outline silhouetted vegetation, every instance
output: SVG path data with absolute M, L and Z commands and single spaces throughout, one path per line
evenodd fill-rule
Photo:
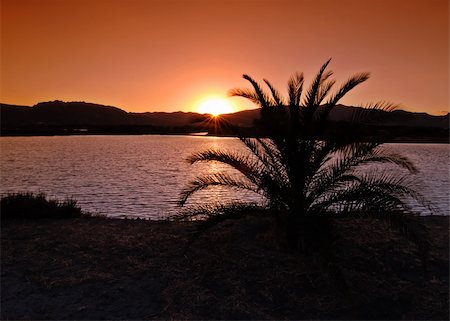
M 1 220 L 18 219 L 36 219 L 49 218 L 54 219 L 77 218 L 89 215 L 85 213 L 76 205 L 76 201 L 70 200 L 60 201 L 48 199 L 45 194 L 21 193 L 16 193 L 3 196 L 0 201 L 0 216 Z
M 309 87 L 304 90 L 304 75 L 297 73 L 288 81 L 288 96 L 286 100 L 266 79 L 267 93 L 251 76 L 243 75 L 252 84 L 252 89 L 235 89 L 229 94 L 249 99 L 260 107 L 261 117 L 259 124 L 263 138 L 239 137 L 249 154 L 217 150 L 208 150 L 191 155 L 188 160 L 191 164 L 199 162 L 218 162 L 228 165 L 239 172 L 239 176 L 226 172 L 208 173 L 199 176 L 186 187 L 180 198 L 180 205 L 184 205 L 193 194 L 207 188 L 220 186 L 249 191 L 261 195 L 265 201 L 260 204 L 208 204 L 198 207 L 188 207 L 177 219 L 206 219 L 205 228 L 224 220 L 248 215 L 273 217 L 281 238 L 291 249 L 306 253 L 319 253 L 338 281 L 345 286 L 345 282 L 336 263 L 333 245 L 335 237 L 333 230 L 334 219 L 350 217 L 373 218 L 387 221 L 418 247 L 424 260 L 429 247 L 426 231 L 411 211 L 409 202 L 413 200 L 431 209 L 428 203 L 414 187 L 414 178 L 409 175 L 417 172 L 415 166 L 405 157 L 383 147 L 383 135 L 367 136 L 363 142 L 355 136 L 352 127 L 335 135 L 328 135 L 330 127 L 329 115 L 343 96 L 370 77 L 368 73 L 360 73 L 351 77 L 333 93 L 332 89 L 336 82 L 331 77 L 333 73 L 326 70 L 329 60 L 321 68 Z M 355 109 L 352 117 L 354 126 L 375 121 L 374 117 L 394 110 L 397 106 L 384 102 L 374 104 L 363 109 Z M 390 163 L 398 167 L 397 171 L 370 170 L 360 168 L 365 165 Z

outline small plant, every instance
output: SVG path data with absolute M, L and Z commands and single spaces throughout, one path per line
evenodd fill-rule
M 42 193 L 37 194 L 29 193 L 13 193 L 2 197 L 0 203 L 0 216 L 1 220 L 16 219 L 30 219 L 53 218 L 57 219 L 70 218 L 78 218 L 87 215 L 76 205 L 76 201 L 69 199 L 64 201 L 60 201 L 47 199 L 46 195 Z

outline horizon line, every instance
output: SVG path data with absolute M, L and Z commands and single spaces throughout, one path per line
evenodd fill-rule
M 22 107 L 27 107 L 32 108 L 39 104 L 44 103 L 53 103 L 57 102 L 66 103 L 81 103 L 97 105 L 107 107 L 111 107 L 120 109 L 128 113 L 142 114 L 147 113 L 169 113 L 167 114 L 174 113 L 189 113 L 202 114 L 204 115 L 209 113 L 200 113 L 196 111 L 185 111 L 181 110 L 173 111 L 162 111 L 158 110 L 154 111 L 142 111 L 138 112 L 126 110 L 124 107 L 121 107 L 99 103 L 80 100 L 68 101 L 58 99 L 54 99 L 56 100 L 51 100 L 38 102 L 33 105 L 25 105 L 19 104 L 5 103 L 0 101 L 0 105 L 6 105 Z M 393 111 L 402 111 L 415 114 L 427 114 L 431 116 L 445 116 L 450 114 L 450 110 L 442 110 L 440 114 L 432 114 L 428 112 L 424 111 L 410 111 L 400 108 Z M 261 107 L 242 109 L 234 112 L 228 113 L 223 113 L 223 115 L 234 114 L 239 112 L 260 109 Z M 364 108 L 364 106 L 354 106 L 342 104 L 338 104 L 335 106 L 342 106 L 354 108 Z

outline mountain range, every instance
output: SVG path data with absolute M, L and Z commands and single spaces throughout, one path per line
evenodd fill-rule
M 138 113 L 128 112 L 116 107 L 84 102 L 65 102 L 56 100 L 48 102 L 42 102 L 32 106 L 25 106 L 0 104 L 1 135 L 52 134 L 59 134 L 65 131 L 72 134 L 74 130 L 82 129 L 92 133 L 184 133 L 205 130 L 211 133 L 211 121 L 208 121 L 208 116 L 192 112 L 150 112 Z M 419 131 L 426 131 L 446 136 L 448 141 L 449 115 L 435 116 L 424 113 L 414 113 L 401 110 L 397 110 L 389 113 L 377 111 L 378 115 L 376 125 L 388 128 L 413 128 Z M 245 128 L 252 128 L 259 117 L 259 109 L 254 109 L 221 115 L 220 122 L 234 127 Z M 338 124 L 343 124 L 350 121 L 358 107 L 337 105 L 329 116 L 331 121 Z

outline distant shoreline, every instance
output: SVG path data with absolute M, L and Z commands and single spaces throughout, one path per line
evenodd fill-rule
M 81 132 L 76 133 L 66 133 L 68 134 L 60 133 L 20 133 L 8 134 L 0 133 L 0 137 L 53 137 L 76 136 L 143 136 L 180 136 L 203 137 L 233 137 L 237 138 L 239 136 L 233 135 L 214 135 L 208 134 L 196 135 L 197 133 L 139 133 L 99 133 Z M 399 137 L 399 138 L 391 140 L 386 141 L 386 143 L 400 143 L 423 144 L 450 144 L 450 137 L 428 138 L 412 138 L 404 137 L 406 138 Z

